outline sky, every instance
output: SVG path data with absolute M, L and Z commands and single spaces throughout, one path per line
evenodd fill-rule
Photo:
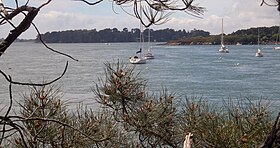
M 261 0 L 195 0 L 194 3 L 207 9 L 202 17 L 202 18 L 195 17 L 183 12 L 177 12 L 170 16 L 170 21 L 162 25 L 157 25 L 151 26 L 151 29 L 157 30 L 160 29 L 171 28 L 176 30 L 180 30 L 184 29 L 188 31 L 195 29 L 204 30 L 209 32 L 213 35 L 221 33 L 221 19 L 224 18 L 224 33 L 228 34 L 241 29 L 247 29 L 253 27 L 271 26 L 280 25 L 280 15 L 277 11 L 276 7 L 260 6 Z M 130 29 L 139 27 L 139 21 L 133 17 L 127 14 L 117 6 L 112 6 L 112 2 L 109 0 L 105 0 L 100 4 L 93 6 L 86 5 L 85 3 L 79 2 L 72 0 L 53 0 L 50 4 L 43 8 L 35 19 L 34 22 L 42 33 L 57 31 L 81 29 L 94 29 L 101 30 L 107 28 L 116 28 L 120 30 L 124 28 Z M 33 26 L 29 30 L 22 34 L 19 38 L 24 39 L 35 39 L 37 34 Z M 7 24 L 0 26 L 0 38 L 5 38 L 11 29 L 10 25 Z M 47 1 L 45 0 L 30 0 L 29 5 L 36 7 Z M 3 0 L 4 6 L 14 7 L 14 1 L 10 0 Z M 16 24 L 23 18 L 19 16 L 12 21 Z M 23 0 L 18 0 L 21 5 L 26 1 Z M 132 9 L 131 7 L 126 7 L 127 10 Z

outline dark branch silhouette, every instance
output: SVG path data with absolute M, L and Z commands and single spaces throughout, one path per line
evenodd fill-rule
M 262 0 L 261 5 L 262 7 L 264 4 L 268 6 L 277 7 L 277 9 L 280 13 L 280 0 L 271 0 L 272 3 L 268 3 L 266 0 Z
M 63 77 L 67 70 L 68 66 L 68 62 L 66 62 L 66 65 L 64 70 L 62 74 L 57 78 L 49 82 L 45 83 L 28 83 L 20 82 L 12 81 L 11 77 L 6 75 L 1 69 L 0 72 L 3 76 L 4 76 L 7 81 L 13 84 L 21 85 L 36 86 L 42 86 L 49 85 L 57 81 Z
M 103 1 L 104 0 L 99 0 L 95 2 L 91 2 L 84 0 L 73 0 L 76 1 L 80 1 L 84 2 L 89 5 L 95 5 Z
M 146 0 L 113 0 L 112 3 L 121 7 L 122 10 L 126 13 L 135 17 L 140 20 L 141 24 L 143 24 L 143 26 L 148 27 L 154 24 L 155 25 L 159 25 L 164 23 L 168 21 L 171 14 L 176 11 L 182 11 L 193 16 L 201 18 L 199 17 L 204 13 L 205 9 L 204 7 L 200 7 L 193 4 L 194 0 L 180 0 L 176 1 L 158 0 L 154 0 L 150 1 Z M 85 3 L 89 5 L 95 5 L 101 2 L 103 0 L 101 0 L 94 2 L 90 2 L 86 0 L 74 0 L 76 1 L 80 1 Z M 130 13 L 122 7 L 129 6 L 133 8 L 132 10 L 133 14 Z
M 29 28 L 32 22 L 37 15 L 40 9 L 32 7 L 24 6 L 22 6 L 16 9 L 11 13 L 4 18 L 9 20 L 13 18 L 20 13 L 24 11 L 26 11 L 28 12 L 24 19 L 21 22 L 15 29 L 11 30 L 9 34 L 0 45 L 0 57 L 17 38 L 24 32 Z
M 270 132 L 265 140 L 265 141 L 261 147 L 262 148 L 264 148 L 279 147 L 280 145 L 279 141 L 280 143 L 280 112 L 279 112 L 274 124 L 271 130 L 271 132 Z
M 74 61 L 78 61 L 78 59 L 76 59 L 73 57 L 65 53 L 61 52 L 58 51 L 50 47 L 43 41 L 39 30 L 35 24 L 33 22 L 32 24 L 33 26 L 37 32 L 37 33 L 39 37 L 39 39 L 41 42 L 45 47 L 53 52 L 57 53 L 70 58 L 74 60 Z

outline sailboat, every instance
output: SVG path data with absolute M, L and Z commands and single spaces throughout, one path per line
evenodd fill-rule
M 263 57 L 263 55 L 260 49 L 258 49 L 255 55 L 257 57 Z
M 140 22 L 140 40 L 139 38 L 140 47 L 139 51 L 136 52 L 136 55 L 135 55 L 131 57 L 129 57 L 129 60 L 131 64 L 144 64 L 146 63 L 146 59 L 142 54 L 143 40 L 144 42 L 143 33 L 143 27 L 141 23 L 141 20 Z M 141 14 L 139 15 L 142 15 L 142 8 L 140 5 L 140 10 Z
M 150 36 L 151 38 L 150 34 L 150 30 L 148 27 L 148 50 L 145 54 L 144 52 L 144 57 L 147 59 L 154 59 L 154 56 L 151 51 L 150 40 Z
M 223 36 L 224 32 L 223 27 L 223 18 L 222 21 L 222 28 L 221 41 L 221 48 L 220 46 L 219 52 L 224 53 L 229 53 L 229 49 L 224 45 L 224 40 Z
M 139 51 L 136 52 L 136 54 L 141 54 L 138 56 L 139 55 L 135 55 L 131 57 L 129 57 L 129 59 L 130 63 L 135 64 L 145 64 L 146 62 L 146 58 L 143 57 L 141 53 L 142 53 L 142 48 L 140 47 Z
M 135 55 L 131 57 L 129 57 L 129 60 L 131 64 L 144 64 L 146 63 L 146 59 L 142 54 L 143 40 L 143 36 L 142 29 L 140 26 L 140 40 L 139 38 L 140 42 L 139 40 L 140 44 L 140 47 L 139 51 L 136 51 L 136 55 Z
M 259 38 L 259 28 L 258 30 L 258 47 L 257 51 L 255 55 L 257 57 L 263 57 L 263 55 L 259 47 L 259 41 L 260 43 Z
M 276 47 L 275 45 L 274 50 L 280 50 L 280 44 L 279 46 L 278 42 L 280 39 L 279 39 L 280 37 L 279 33 L 280 35 L 280 25 L 279 28 L 276 40 Z

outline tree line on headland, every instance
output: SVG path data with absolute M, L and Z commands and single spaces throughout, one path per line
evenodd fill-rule
M 224 34 L 224 43 L 227 44 L 233 45 L 234 44 L 246 44 L 244 45 L 253 44 L 258 44 L 258 37 L 259 35 L 260 44 L 275 44 L 277 40 L 279 43 L 280 32 L 280 28 L 277 26 L 273 26 L 271 27 L 261 27 L 246 29 L 238 30 L 230 34 Z M 166 44 L 185 45 L 215 45 L 220 44 L 221 40 L 221 34 L 217 35 L 201 36 L 189 37 L 185 37 L 175 40 L 170 41 Z
M 139 41 L 140 35 L 140 29 L 138 28 L 134 28 L 129 31 L 126 27 L 122 29 L 124 30 L 120 31 L 116 28 L 110 29 L 111 28 L 107 28 L 99 31 L 95 30 L 97 29 L 87 30 L 72 30 L 62 31 L 48 32 L 44 34 L 41 34 L 41 38 L 44 42 L 51 43 L 99 43 L 122 42 L 135 42 Z M 165 42 L 185 37 L 204 36 L 209 36 L 210 33 L 205 31 L 199 30 L 195 30 L 197 29 L 190 31 L 180 30 L 176 31 L 173 29 L 166 28 L 161 30 L 146 29 L 143 31 L 143 35 L 144 41 L 148 41 L 149 36 L 149 32 L 151 33 L 150 38 L 151 42 Z M 39 41 L 39 36 L 37 36 L 36 41 Z
M 108 28 L 98 31 L 96 29 L 88 30 L 74 30 L 60 31 L 48 32 L 39 36 L 37 36 L 36 41 L 40 41 L 40 36 L 43 41 L 47 43 L 100 43 L 123 42 L 135 42 L 139 41 L 140 29 L 136 28 L 129 30 L 125 27 L 121 32 L 116 28 L 111 29 Z M 173 44 L 178 45 L 200 45 L 207 44 L 213 45 L 220 44 L 220 35 L 212 35 L 208 32 L 203 30 L 194 29 L 190 31 L 186 31 L 185 29 L 177 31 L 173 29 L 168 28 L 164 29 L 158 30 L 149 29 L 151 30 L 145 29 L 143 32 L 145 42 L 150 37 L 151 42 L 166 42 L 171 45 Z M 234 32 L 230 34 L 224 35 L 224 40 L 225 44 L 238 44 L 236 43 L 245 44 L 257 44 L 258 40 L 258 33 L 259 31 L 260 44 L 274 44 L 279 36 L 279 26 L 273 26 L 271 27 L 262 27 L 246 29 L 239 30 Z M 148 35 L 150 31 L 150 36 Z

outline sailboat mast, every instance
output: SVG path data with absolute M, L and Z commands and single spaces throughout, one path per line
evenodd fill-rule
M 258 49 L 259 47 L 259 27 L 258 29 Z
M 278 45 L 278 43 L 280 36 L 280 25 L 279 27 L 276 39 L 276 45 Z
M 224 30 L 223 29 L 223 17 L 222 19 L 222 28 L 221 33 L 222 31 L 221 38 L 221 45 L 223 45 L 224 44 L 223 39 Z
M 143 25 L 141 24 L 141 20 L 139 21 L 140 23 L 140 47 L 142 50 L 143 46 L 144 39 L 143 34 Z M 139 6 L 140 4 L 140 19 L 142 19 L 142 9 L 141 0 Z
M 150 32 L 150 28 L 148 28 L 148 51 L 150 51 L 150 37 L 151 39 Z

